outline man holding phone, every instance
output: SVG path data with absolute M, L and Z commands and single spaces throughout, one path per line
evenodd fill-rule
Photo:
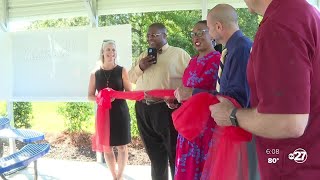
M 147 37 L 147 41 L 150 48 L 141 54 L 136 64 L 129 72 L 129 80 L 136 85 L 136 90 L 169 89 L 175 89 L 182 85 L 182 75 L 190 60 L 190 56 L 187 52 L 180 48 L 168 45 L 167 40 L 167 31 L 164 25 L 160 23 L 154 23 L 149 26 Z M 165 102 L 158 99 L 154 99 L 150 97 L 146 97 L 146 100 L 141 101 L 137 101 L 135 107 L 138 127 L 140 134 L 151 162 L 151 174 L 153 180 L 164 180 L 168 179 L 168 160 L 169 160 L 172 179 L 175 171 L 175 161 L 176 147 L 177 133 L 173 125 L 171 114 L 174 111 L 168 107 Z
M 148 48 L 148 56 L 150 56 L 154 58 L 151 60 L 152 64 L 156 64 L 157 62 L 157 49 L 155 48 Z

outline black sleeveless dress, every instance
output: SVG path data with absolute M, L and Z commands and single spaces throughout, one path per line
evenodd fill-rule
M 125 100 L 115 99 L 112 103 L 112 107 L 110 110 L 110 146 L 116 146 L 125 145 L 131 142 L 131 129 L 130 120 L 129 109 Z M 118 91 L 124 91 L 124 87 L 122 77 L 122 71 L 123 67 L 117 65 L 114 69 L 110 70 L 106 70 L 100 69 L 95 72 L 95 77 L 96 81 L 95 81 L 97 92 L 107 87 L 111 88 Z

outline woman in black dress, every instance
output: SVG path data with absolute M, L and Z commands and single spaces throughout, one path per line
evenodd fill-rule
M 109 146 L 102 144 L 97 143 L 97 141 L 93 141 L 93 150 L 104 153 L 105 160 L 115 180 L 123 180 L 123 173 L 125 165 L 127 164 L 128 156 L 127 144 L 131 142 L 130 125 L 130 121 L 129 110 L 127 104 L 125 100 L 116 99 L 112 101 L 112 107 L 110 110 L 110 137 L 98 137 L 101 138 L 109 138 Z M 96 93 L 103 89 L 107 87 L 111 88 L 117 91 L 131 91 L 131 83 L 129 82 L 128 75 L 126 69 L 116 64 L 115 61 L 117 56 L 116 43 L 112 40 L 105 40 L 102 44 L 100 57 L 101 59 L 101 64 L 99 68 L 95 70 L 91 73 L 89 85 L 88 96 L 89 100 L 96 101 Z M 116 169 L 116 161 L 112 146 L 116 146 L 118 150 L 118 156 L 117 160 L 118 166 L 118 172 Z M 96 126 L 100 126 L 97 123 Z

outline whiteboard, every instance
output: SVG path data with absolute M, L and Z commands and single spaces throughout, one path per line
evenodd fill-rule
M 12 68 L 11 49 L 11 42 L 9 33 L 5 33 L 0 31 L 0 100 L 8 100 L 11 98 L 12 74 Z
M 129 69 L 132 63 L 131 29 L 131 25 L 120 25 L 100 28 L 78 29 L 65 29 L 45 31 L 33 31 L 19 32 L 12 34 L 12 51 L 13 73 L 13 82 L 12 101 L 86 101 L 90 73 L 98 64 L 101 45 L 104 39 L 112 39 L 116 41 L 117 45 L 119 60 L 119 65 L 123 66 Z

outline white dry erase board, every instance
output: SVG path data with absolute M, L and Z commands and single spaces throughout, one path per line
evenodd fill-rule
M 86 101 L 90 73 L 98 64 L 101 45 L 104 39 L 112 39 L 116 41 L 118 53 L 118 58 L 117 63 L 125 68 L 130 69 L 132 62 L 132 52 L 131 29 L 131 25 L 120 25 L 98 28 L 74 29 L 60 29 L 41 31 L 31 31 L 11 33 L 12 49 L 11 53 L 12 63 L 12 96 L 10 99 L 13 101 Z
M 0 31 L 0 100 L 7 100 L 11 98 L 11 94 L 12 90 L 11 88 L 12 86 L 12 69 L 11 46 L 11 42 L 10 35 L 9 33 L 5 33 Z

